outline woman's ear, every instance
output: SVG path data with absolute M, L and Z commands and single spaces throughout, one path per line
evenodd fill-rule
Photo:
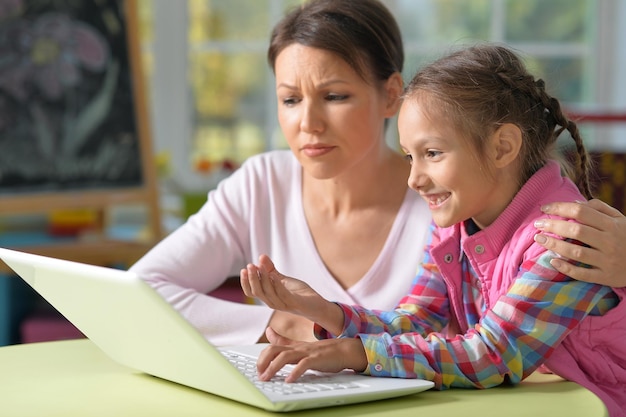
M 494 157 L 493 162 L 496 168 L 504 168 L 516 160 L 522 145 L 522 132 L 517 125 L 510 123 L 505 123 L 498 128 L 494 133 L 492 137 L 493 153 Z
M 387 103 L 385 109 L 385 117 L 389 118 L 395 116 L 399 109 L 401 102 L 400 98 L 403 92 L 404 84 L 402 76 L 399 72 L 395 72 L 385 81 L 385 85 L 384 87 L 387 99 Z

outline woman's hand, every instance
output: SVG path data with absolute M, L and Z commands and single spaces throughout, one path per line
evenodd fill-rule
M 588 202 L 572 203 L 553 203 L 541 209 L 546 213 L 576 220 L 578 223 L 552 219 L 543 219 L 534 225 L 542 232 L 549 232 L 563 237 L 577 240 L 586 244 L 591 247 L 586 247 L 563 241 L 541 233 L 535 236 L 535 240 L 544 247 L 563 257 L 589 265 L 590 268 L 573 265 L 565 260 L 554 258 L 551 262 L 552 266 L 560 272 L 577 280 L 596 283 L 614 287 L 626 287 L 626 229 L 626 217 L 616 209 L 599 200 L 595 199 Z
M 265 255 L 260 255 L 259 260 L 259 265 L 248 264 L 247 268 L 240 270 L 240 280 L 243 291 L 247 297 L 256 297 L 273 309 L 299 315 L 317 323 L 333 334 L 340 334 L 343 329 L 343 310 L 335 304 L 324 299 L 307 284 L 302 281 L 280 274 L 275 268 L 271 260 Z
M 313 341 L 317 340 L 314 334 L 314 323 L 307 319 L 301 316 L 282 311 L 275 310 L 268 324 L 268 328 L 274 329 L 272 331 L 295 341 Z M 258 343 L 268 343 L 267 331 L 258 341 Z
M 366 354 L 360 339 L 356 338 L 334 339 L 329 339 L 312 342 L 296 342 L 277 334 L 273 329 L 269 328 L 266 333 L 271 345 L 264 350 L 259 357 L 257 364 L 259 379 L 263 381 L 268 381 L 284 366 L 288 364 L 296 365 L 284 381 L 289 382 L 294 382 L 308 370 L 315 370 L 323 372 L 339 372 L 345 369 L 350 369 L 360 372 L 364 371 L 368 364 Z

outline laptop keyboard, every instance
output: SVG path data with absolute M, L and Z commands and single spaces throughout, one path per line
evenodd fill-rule
M 257 375 L 256 362 L 256 358 L 239 354 L 235 352 L 227 351 L 222 351 L 222 353 L 237 369 L 263 391 L 284 394 L 299 394 L 307 392 L 314 392 L 356 388 L 360 386 L 352 382 L 332 382 L 328 376 L 311 373 L 306 373 L 299 378 L 297 382 L 289 383 L 284 382 L 284 381 L 289 372 L 284 369 L 280 371 L 269 381 L 259 381 Z

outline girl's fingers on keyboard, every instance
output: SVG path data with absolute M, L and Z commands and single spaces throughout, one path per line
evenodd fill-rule
M 285 382 L 294 382 L 308 370 L 314 370 L 324 372 L 338 372 L 344 369 L 352 369 L 361 373 L 367 366 L 367 358 L 360 339 L 343 338 L 341 339 L 328 339 L 311 342 L 303 342 L 287 346 L 271 345 L 263 351 L 259 358 L 258 365 L 261 380 L 269 380 L 286 364 L 295 364 L 294 368 L 288 376 Z
M 262 352 L 257 362 L 257 367 L 259 374 L 259 379 L 263 381 L 268 381 L 278 373 L 285 365 L 290 364 L 299 363 L 301 353 L 289 346 L 281 346 L 271 345 Z M 292 382 L 298 377 L 293 378 L 291 374 L 286 378 L 286 382 Z

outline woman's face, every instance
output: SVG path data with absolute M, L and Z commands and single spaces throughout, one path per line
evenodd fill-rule
M 277 57 L 275 65 L 278 117 L 281 128 L 292 151 L 307 173 L 318 179 L 334 178 L 360 163 L 370 164 L 384 150 L 384 119 L 394 115 L 397 108 L 397 95 L 401 93 L 402 83 L 401 78 L 398 92 L 388 86 L 394 84 L 391 79 L 382 85 L 372 82 L 368 83 L 355 72 L 345 61 L 328 51 L 294 43 L 284 49 Z

